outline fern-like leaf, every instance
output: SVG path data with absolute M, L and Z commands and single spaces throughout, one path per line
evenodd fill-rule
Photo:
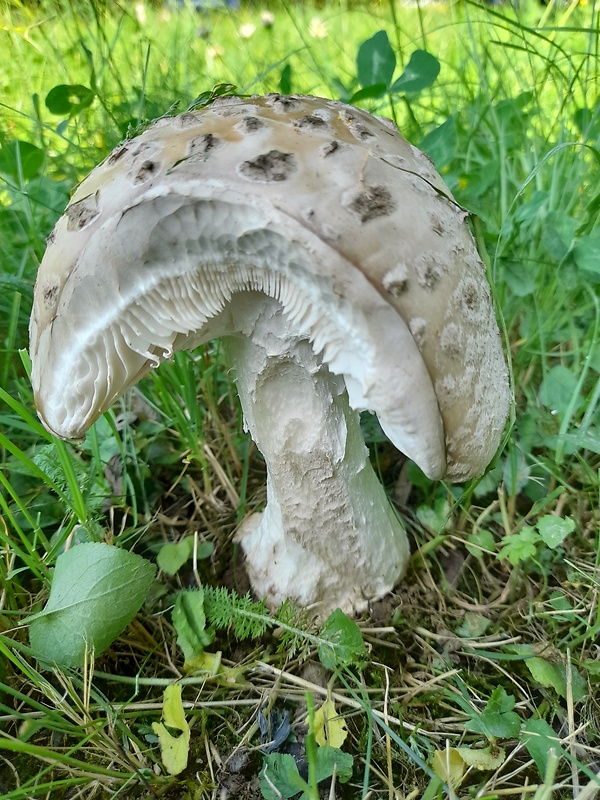
M 253 601 L 248 593 L 243 598 L 234 591 L 230 591 L 223 587 L 214 587 L 206 586 L 204 590 L 204 609 L 208 623 L 216 629 L 225 629 L 238 639 L 259 638 L 270 628 L 277 628 L 280 633 L 278 651 L 286 653 L 290 658 L 297 657 L 301 659 L 307 658 L 311 650 L 322 648 L 335 651 L 335 644 L 314 632 L 314 628 L 304 612 L 296 608 L 289 600 L 283 604 L 276 616 L 270 615 L 263 601 Z
M 257 638 L 261 637 L 274 622 L 262 601 L 258 602 L 252 600 L 249 593 L 241 597 L 234 591 L 229 591 L 223 587 L 205 587 L 204 609 L 208 620 L 216 629 L 226 629 L 238 639 Z

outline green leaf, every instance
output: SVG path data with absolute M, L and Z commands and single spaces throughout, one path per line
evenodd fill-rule
M 545 777 L 547 770 L 550 751 L 552 748 L 560 758 L 565 754 L 560 744 L 560 740 L 550 725 L 545 721 L 541 719 L 531 719 L 526 722 L 522 729 L 520 738 L 530 756 L 535 762 L 541 777 Z
M 73 116 L 80 112 L 91 105 L 95 96 L 93 91 L 87 87 L 79 84 L 62 84 L 54 87 L 49 91 L 45 99 L 45 104 L 50 113 L 61 116 Z
M 365 657 L 366 653 L 363 637 L 358 625 L 338 608 L 331 613 L 323 625 L 321 632 L 321 638 L 327 640 L 332 646 L 321 644 L 318 649 L 318 655 L 321 662 L 327 669 L 334 669 L 338 667 L 343 667 L 358 663 Z
M 451 511 L 450 506 L 446 498 L 438 498 L 435 502 L 433 508 L 426 504 L 419 506 L 416 512 L 417 517 L 422 524 L 436 534 L 442 533 L 447 526 Z
M 509 444 L 507 451 L 507 456 L 504 460 L 502 471 L 502 478 L 507 492 L 510 496 L 514 496 L 520 493 L 530 483 L 531 468 L 523 452 L 515 447 Z
M 508 559 L 512 565 L 516 565 L 535 555 L 540 538 L 535 529 L 529 526 L 524 526 L 518 533 L 505 535 L 502 540 L 503 546 L 497 555 L 498 560 Z
M 206 627 L 206 620 L 204 608 L 204 590 L 200 588 L 195 590 L 187 590 L 178 593 L 172 615 L 172 621 L 177 633 L 177 643 L 183 651 L 186 662 L 190 662 L 201 654 L 205 648 L 211 644 L 214 638 L 214 632 Z
M 345 84 L 343 81 L 336 77 L 332 77 L 330 80 L 332 89 L 337 95 L 342 102 L 348 103 L 352 96 L 357 84 L 355 79 L 352 79 L 349 84 Z
M 403 73 L 394 83 L 389 89 L 390 93 L 396 93 L 419 92 L 426 88 L 430 87 L 435 81 L 440 71 L 440 63 L 437 58 L 426 51 L 422 50 L 416 50 L 413 53 Z
M 156 567 L 140 556 L 104 543 L 83 543 L 58 556 L 49 599 L 43 611 L 31 618 L 30 643 L 39 660 L 65 667 L 78 667 L 83 665 L 87 645 L 97 656 L 106 649 L 131 621 L 141 606 L 155 577 Z
M 519 297 L 525 297 L 532 294 L 535 289 L 535 271 L 527 264 L 527 268 L 523 263 L 515 261 L 507 261 L 504 265 L 504 277 L 508 286 L 513 294 Z
M 546 252 L 552 259 L 560 261 L 566 256 L 573 246 L 577 224 L 575 220 L 567 215 L 562 211 L 551 211 L 547 216 L 542 227 L 542 246 Z
M 253 601 L 249 593 L 241 597 L 233 590 L 228 590 L 224 587 L 216 587 L 206 586 L 204 590 L 204 610 L 211 625 L 220 630 L 226 628 L 229 634 L 237 639 L 258 638 L 276 621 L 269 614 L 263 601 Z
M 455 118 L 451 115 L 443 124 L 428 133 L 420 142 L 419 147 L 425 153 L 432 159 L 437 170 L 440 171 L 450 164 L 454 157 L 457 149 L 458 142 Z
M 45 157 L 44 151 L 32 144 L 28 142 L 20 140 L 13 140 L 3 144 L 0 150 L 0 172 L 10 176 L 15 180 L 19 180 L 22 175 L 23 181 L 28 181 L 34 177 L 41 169 L 44 163 Z
M 349 98 L 348 103 L 354 104 L 362 100 L 382 97 L 386 93 L 387 87 L 386 85 L 382 83 L 371 85 L 361 89 L 356 92 Z
M 594 110 L 584 107 L 576 110 L 573 114 L 573 120 L 578 129 L 585 137 L 588 141 L 596 139 L 600 137 L 600 114 L 597 106 Z
M 484 709 L 478 716 L 474 716 L 466 725 L 467 729 L 481 733 L 490 740 L 497 738 L 512 738 L 518 735 L 520 728 L 521 720 L 518 714 L 512 710 L 515 705 L 514 697 L 507 694 L 503 687 L 498 686 L 494 691 Z
M 353 764 L 353 757 L 349 754 L 342 751 L 338 748 L 329 746 L 322 746 L 317 749 L 316 770 L 316 775 L 318 783 L 329 778 L 333 775 L 334 767 L 336 768 L 336 777 L 341 784 L 349 781 L 352 776 Z
M 473 556 L 480 559 L 484 557 L 487 551 L 493 553 L 495 549 L 495 540 L 491 531 L 482 529 L 468 535 L 468 540 L 465 544 L 467 551 Z
M 570 407 L 574 396 L 577 394 L 577 378 L 568 368 L 562 365 L 556 365 L 547 372 L 540 386 L 539 393 L 539 401 L 552 413 L 562 417 Z M 574 407 L 576 410 L 581 404 L 582 398 L 577 396 L 577 401 Z
M 569 621 L 571 618 L 570 614 L 572 614 L 575 610 L 565 595 L 560 591 L 556 590 L 549 596 L 547 603 L 554 611 L 562 611 L 567 612 L 563 615 L 553 615 L 554 619 L 558 619 L 561 621 Z
M 549 200 L 549 192 L 536 189 L 532 194 L 529 200 L 521 204 L 515 212 L 515 218 L 518 222 L 529 226 L 533 224 L 537 225 L 542 217 L 546 214 L 546 210 Z M 526 271 L 522 263 L 521 267 Z
M 600 280 L 600 231 L 595 231 L 589 235 L 578 238 L 573 249 L 573 257 L 578 268 L 587 273 L 590 279 Z
M 574 531 L 575 527 L 575 523 L 573 519 L 569 518 L 562 518 L 552 515 L 546 515 L 537 520 L 536 527 L 542 539 L 547 546 L 553 549 L 560 545 L 568 535 Z
M 288 95 L 291 94 L 292 84 L 292 68 L 290 63 L 288 62 L 283 68 L 281 72 L 279 83 L 279 92 L 284 95 Z
M 456 635 L 462 638 L 475 638 L 483 636 L 491 624 L 491 620 L 487 617 L 477 612 L 470 612 L 466 611 L 463 620 L 460 625 L 456 628 Z
M 159 567 L 170 576 L 174 575 L 193 555 L 195 536 L 189 536 L 176 543 L 168 543 L 162 546 L 157 556 L 157 562 Z M 210 557 L 214 549 L 214 545 L 210 542 L 199 542 L 197 548 L 197 558 L 201 560 Z
M 262 797 L 266 800 L 280 800 L 280 798 L 293 798 L 301 792 L 309 790 L 308 784 L 300 777 L 295 760 L 290 754 L 273 753 L 266 756 L 264 766 L 260 774 L 260 785 Z
M 562 699 L 566 699 L 568 694 L 567 683 L 566 665 L 560 662 L 552 662 L 540 657 L 534 657 L 526 660 L 525 663 L 535 681 L 545 687 L 552 687 Z M 587 684 L 585 680 L 575 668 L 571 665 L 571 691 L 574 702 L 581 700 L 587 693 Z
M 359 84 L 363 87 L 370 87 L 376 84 L 382 84 L 387 87 L 390 83 L 396 66 L 396 58 L 387 34 L 384 30 L 380 30 L 369 39 L 364 41 L 359 48 L 357 56 L 357 73 Z

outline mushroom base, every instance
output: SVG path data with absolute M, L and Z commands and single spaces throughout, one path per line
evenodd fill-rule
M 246 427 L 267 462 L 267 505 L 263 513 L 250 516 L 238 531 L 252 587 L 272 607 L 279 607 L 287 597 L 304 606 L 312 606 L 321 617 L 337 607 L 349 613 L 364 611 L 369 601 L 388 593 L 402 576 L 410 553 L 406 534 L 371 466 L 362 435 L 358 413 L 350 408 L 343 378 L 332 374 L 315 354 L 309 340 L 293 334 L 278 302 L 257 293 L 236 296 L 233 313 L 239 334 L 226 337 L 226 346 L 235 374 Z

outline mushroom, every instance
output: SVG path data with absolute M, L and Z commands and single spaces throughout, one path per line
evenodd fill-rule
M 234 373 L 246 427 L 267 462 L 267 502 L 265 510 L 246 519 L 238 532 L 253 589 L 275 608 L 287 597 L 325 613 L 335 607 L 358 612 L 391 589 L 401 577 L 410 554 L 405 529 L 372 469 L 361 431 L 359 412 L 373 411 L 388 439 L 431 478 L 461 482 L 483 473 L 498 447 L 510 404 L 507 371 L 484 269 L 461 209 L 427 158 L 402 137 L 393 123 L 339 102 L 312 97 L 270 95 L 250 98 L 221 98 L 205 109 L 160 119 L 139 136 L 121 145 L 81 183 L 51 236 L 37 278 L 31 324 L 32 381 L 37 409 L 46 428 L 61 438 L 77 438 L 131 386 L 175 352 L 222 337 Z

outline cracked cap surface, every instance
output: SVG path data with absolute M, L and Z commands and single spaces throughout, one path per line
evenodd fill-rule
M 496 450 L 507 417 L 510 397 L 507 373 L 486 276 L 464 216 L 428 158 L 402 138 L 393 123 L 336 101 L 310 97 L 272 95 L 248 98 L 221 98 L 205 109 L 158 120 L 141 135 L 121 145 L 81 183 L 51 236 L 37 279 L 31 325 L 32 380 L 38 411 L 45 425 L 60 437 L 76 438 L 133 383 L 176 350 L 191 347 L 236 328 L 227 308 L 237 291 L 260 291 L 278 299 L 297 334 L 308 338 L 334 373 L 344 375 L 352 406 L 376 412 L 387 436 L 431 477 L 461 481 L 483 472 Z

